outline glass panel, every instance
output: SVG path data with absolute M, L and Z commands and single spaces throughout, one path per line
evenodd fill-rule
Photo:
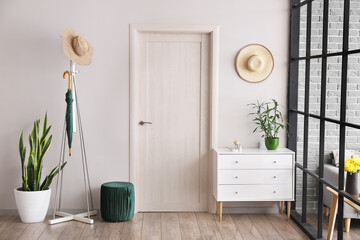
M 317 181 L 310 175 L 308 175 L 307 184 L 308 185 L 307 192 L 307 215 L 306 222 L 312 226 L 313 228 L 317 230 L 318 214 L 317 215 L 318 209 L 317 211 L 318 203 L 318 192 L 317 187 L 318 189 Z
M 338 158 L 334 158 L 333 151 L 338 151 L 339 147 L 339 124 L 335 124 L 330 122 L 326 122 L 325 125 L 325 143 L 324 147 L 325 151 L 325 157 L 324 162 L 327 164 L 338 165 Z
M 345 158 L 346 159 L 350 158 L 353 154 L 356 157 L 360 157 L 360 130 L 358 129 L 347 127 L 346 128 L 345 149 L 346 149 Z
M 298 79 L 298 110 L 300 111 L 304 111 L 304 107 L 305 85 L 305 60 L 300 60 L 299 62 Z
M 308 169 L 318 175 L 319 165 L 319 138 L 320 120 L 312 118 L 309 118 L 308 146 Z M 317 218 L 318 194 L 318 183 L 312 176 L 308 175 L 307 184 L 307 219 L 308 223 L 312 225 L 317 230 Z
M 296 159 L 299 164 L 303 165 L 303 149 L 304 125 L 304 116 L 299 114 L 298 113 L 297 130 L 297 153 Z
M 300 214 L 298 215 L 302 215 L 302 203 L 303 181 L 302 183 L 303 175 L 303 171 L 301 169 L 297 168 L 296 173 L 296 194 L 295 198 L 296 204 L 296 211 Z
M 312 28 L 311 37 L 311 55 L 317 55 L 322 54 L 322 44 L 323 24 L 323 9 L 324 5 L 323 4 L 323 0 L 319 0 L 317 1 L 313 1 L 312 4 L 312 15 L 311 30 Z
M 337 56 L 335 57 L 329 57 L 327 60 L 327 73 L 326 96 L 326 109 L 325 116 L 329 118 L 339 120 L 340 118 L 340 108 L 341 86 L 341 72 L 342 58 L 341 56 Z
M 360 26 L 360 1 L 358 0 L 351 0 L 350 3 L 350 7 L 349 26 L 349 50 L 359 49 L 360 47 L 360 30 L 359 32 Z
M 328 31 L 328 52 L 340 52 L 342 51 L 343 31 L 343 20 L 344 6 L 343 1 L 335 0 L 330 0 L 329 3 L 329 15 L 328 20 L 329 18 Z
M 309 123 L 308 146 L 308 169 L 318 174 L 319 152 L 319 119 L 309 118 Z M 307 177 L 307 214 L 315 215 L 313 214 L 317 212 L 317 198 L 318 200 L 317 191 L 317 181 L 309 175 Z M 302 189 L 303 183 L 303 172 L 298 169 L 296 176 L 297 180 L 296 189 L 296 207 L 297 211 L 301 214 L 302 204 L 302 197 L 304 189 Z M 303 132 L 302 130 L 304 118 L 303 116 L 299 117 L 298 126 L 297 161 L 302 164 L 303 162 Z
M 304 116 L 299 114 L 298 113 L 297 132 L 297 147 L 296 160 L 299 164 L 303 165 L 303 148 L 304 120 Z M 296 170 L 296 194 L 295 198 L 296 202 L 296 209 L 301 216 L 302 202 L 302 190 L 303 192 L 302 185 L 303 187 L 302 181 L 303 177 L 303 173 L 298 167 Z
M 306 34 L 307 16 L 307 5 L 306 5 L 300 8 L 300 23 L 299 42 L 299 55 L 300 57 L 304 57 L 306 54 Z
M 319 146 L 320 126 L 320 120 L 312 118 L 309 118 L 309 122 L 308 141 L 308 169 L 312 171 L 316 174 L 318 174 L 319 164 Z
M 310 78 L 309 107 L 309 112 L 316 115 L 320 115 L 320 109 L 321 89 L 321 65 L 322 59 L 311 59 L 310 62 Z
M 346 121 L 352 123 L 360 125 L 360 54 L 351 54 L 349 55 L 348 56 L 348 68 L 347 91 L 347 104 Z
M 324 179 L 329 182 L 337 188 L 338 171 L 338 167 L 334 166 L 335 162 L 334 158 L 333 151 L 335 152 L 335 157 L 337 156 L 336 152 L 338 151 L 339 145 L 339 124 L 335 124 L 330 122 L 325 122 L 325 143 L 324 147 L 325 151 L 324 158 Z M 324 183 L 323 192 L 323 199 L 324 207 L 330 208 L 331 204 L 332 194 L 325 188 L 327 187 Z M 327 236 L 328 225 L 329 217 L 323 217 L 323 236 Z M 337 237 L 336 226 L 335 229 L 334 236 Z

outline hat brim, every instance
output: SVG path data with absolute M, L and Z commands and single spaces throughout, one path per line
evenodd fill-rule
M 236 70 L 239 76 L 244 80 L 251 83 L 256 83 L 261 82 L 268 78 L 272 72 L 274 67 L 274 61 L 273 57 L 271 53 L 265 46 L 258 44 L 253 44 L 245 46 L 241 49 L 237 55 L 235 63 Z M 263 59 L 264 65 L 260 71 L 253 71 L 249 70 L 248 65 L 248 59 L 254 55 L 258 55 Z
M 89 47 L 89 51 L 87 52 L 82 56 L 78 56 L 74 51 L 72 45 L 72 39 L 77 36 L 79 36 L 79 34 L 75 31 L 71 29 L 66 29 L 64 32 L 62 39 L 63 49 L 63 51 L 66 57 L 70 60 L 80 65 L 88 65 L 91 63 L 93 52 L 93 50 L 90 44 L 88 42 Z

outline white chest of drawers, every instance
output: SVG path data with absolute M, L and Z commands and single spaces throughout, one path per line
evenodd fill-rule
M 214 149 L 213 156 L 213 194 L 217 202 L 217 211 L 221 221 L 222 215 L 222 202 L 231 201 L 231 202 L 242 201 L 283 201 L 288 201 L 288 215 L 290 212 L 290 204 L 294 199 L 294 178 L 295 154 L 288 149 L 284 148 L 273 151 L 263 150 L 256 148 L 243 149 L 242 152 L 232 152 L 226 149 Z

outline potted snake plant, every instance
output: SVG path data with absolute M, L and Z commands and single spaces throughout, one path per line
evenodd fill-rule
M 248 114 L 254 116 L 253 122 L 257 125 L 253 131 L 253 133 L 258 131 L 263 133 L 262 137 L 265 137 L 265 145 L 268 150 L 276 150 L 279 144 L 279 140 L 278 135 L 280 129 L 287 130 L 288 121 L 284 120 L 283 116 L 281 112 L 278 108 L 280 104 L 275 100 L 273 98 L 271 102 L 261 102 L 257 101 L 257 103 L 248 104 L 254 111 Z
M 40 133 L 40 120 L 35 121 L 32 131 L 29 136 L 30 152 L 27 161 L 25 161 L 26 155 L 26 148 L 23 142 L 23 131 L 21 131 L 19 142 L 19 150 L 21 162 L 22 174 L 22 186 L 18 188 L 14 189 L 16 203 L 20 217 L 22 222 L 28 223 L 39 222 L 43 221 L 46 215 L 50 201 L 51 191 L 50 186 L 55 176 L 63 169 L 66 164 L 66 161 L 62 166 L 56 165 L 41 183 L 44 156 L 51 144 L 52 138 L 52 134 L 48 137 L 51 127 L 52 126 L 47 127 L 47 113 L 45 115 L 42 126 L 41 136 Z

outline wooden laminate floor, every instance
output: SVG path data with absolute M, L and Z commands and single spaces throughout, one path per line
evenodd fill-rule
M 343 232 L 343 239 L 346 240 L 360 240 L 360 219 L 352 219 L 351 222 L 350 228 L 350 232 L 346 233 L 347 232 Z M 307 217 L 307 221 L 313 228 L 317 229 L 317 215 L 315 214 L 308 214 Z M 328 233 L 328 229 L 329 217 L 327 217 L 323 216 L 323 237 L 326 239 Z M 337 225 L 336 223 L 334 230 L 333 239 L 338 239 L 337 236 L 338 234 L 337 229 Z
M 297 240 L 308 239 L 304 233 L 299 229 L 293 221 L 287 219 L 285 215 L 275 214 L 245 214 L 223 215 L 223 222 L 217 221 L 216 215 L 207 213 L 137 213 L 131 221 L 115 223 L 109 223 L 97 218 L 94 225 L 89 225 L 74 221 L 49 226 L 46 222 L 30 224 L 22 224 L 18 216 L 0 216 L 0 240 L 15 239 L 24 240 L 37 239 L 46 240 L 59 239 L 63 240 L 82 239 L 116 239 L 120 240 L 143 239 L 148 239 L 152 240 L 163 239 L 175 240 L 184 239 L 213 239 L 236 240 L 282 240 L 288 239 Z

